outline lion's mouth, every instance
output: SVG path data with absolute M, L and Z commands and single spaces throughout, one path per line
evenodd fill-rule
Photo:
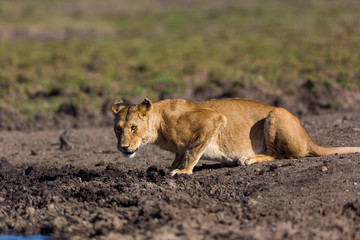
M 128 158 L 134 158 L 135 154 L 136 154 L 135 151 L 130 152 L 126 151 L 128 152 L 122 152 L 123 157 Z
M 133 158 L 135 156 L 136 152 L 141 146 L 141 144 L 135 149 L 134 150 L 129 147 L 131 146 L 124 147 L 120 147 L 122 146 L 118 144 L 117 147 L 118 150 L 122 153 L 123 157 L 128 158 Z
M 135 156 L 136 152 L 138 149 L 136 149 L 132 151 L 121 149 L 119 149 L 123 156 L 123 157 L 128 158 L 133 158 Z
M 122 151 L 123 154 L 131 155 L 135 153 L 136 150 L 132 151 Z

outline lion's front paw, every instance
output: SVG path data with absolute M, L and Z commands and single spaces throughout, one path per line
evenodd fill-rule
M 192 173 L 193 172 L 185 169 L 181 170 L 180 169 L 176 169 L 172 171 L 171 171 L 170 175 L 173 177 L 174 176 L 177 174 L 186 174 L 191 175 Z
M 242 166 L 246 166 L 250 165 L 254 163 L 254 159 L 250 157 L 246 158 L 248 157 L 243 157 L 238 160 L 238 165 Z

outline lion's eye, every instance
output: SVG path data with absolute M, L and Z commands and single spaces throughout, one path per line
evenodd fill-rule
M 137 126 L 131 126 L 131 130 L 134 131 L 137 129 Z

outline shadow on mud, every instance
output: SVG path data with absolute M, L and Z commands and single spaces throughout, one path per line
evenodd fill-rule
M 225 168 L 229 168 L 240 167 L 238 166 L 227 166 L 220 163 L 215 163 L 213 164 L 203 164 L 199 166 L 195 166 L 193 170 L 193 172 L 198 172 L 203 170 L 218 169 Z

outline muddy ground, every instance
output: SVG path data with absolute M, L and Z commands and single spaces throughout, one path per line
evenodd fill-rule
M 63 130 L 51 130 L 28 132 L 0 131 L 0 234 L 49 235 L 57 239 L 263 239 L 360 239 L 360 154 L 353 154 L 280 160 L 246 167 L 223 167 L 216 162 L 201 160 L 192 176 L 178 176 L 171 178 L 166 167 L 170 165 L 174 155 L 150 145 L 143 147 L 134 159 L 124 159 L 115 148 L 116 141 L 111 127 L 99 128 L 80 128 L 73 132 L 78 137 L 71 150 L 60 150 L 59 137 Z M 360 112 L 337 112 L 302 116 L 301 121 L 315 142 L 324 146 L 360 146 Z

